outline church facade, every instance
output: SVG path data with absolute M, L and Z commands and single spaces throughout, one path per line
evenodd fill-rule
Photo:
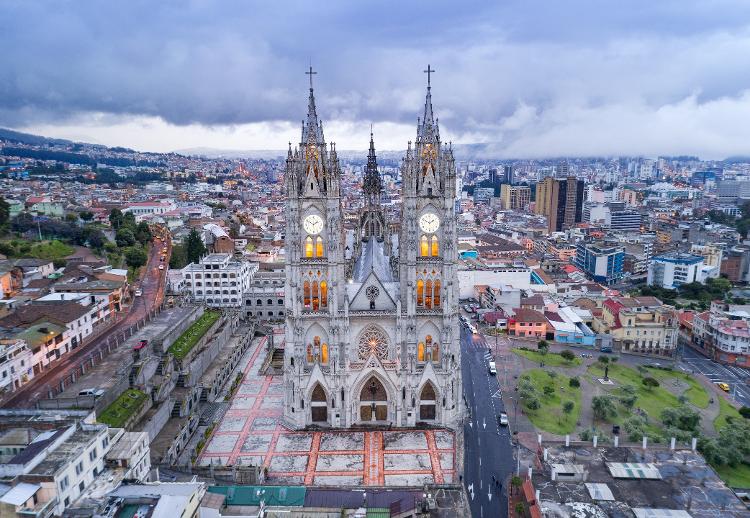
M 388 221 L 381 205 L 382 186 L 372 134 L 363 181 L 363 203 L 354 229 L 344 229 L 341 198 L 341 171 L 334 143 L 327 144 L 317 113 L 311 80 L 307 118 L 303 121 L 300 147 L 289 150 L 286 165 L 286 316 L 284 358 L 284 422 L 296 430 L 310 426 L 341 428 L 375 425 L 410 428 L 422 422 L 457 429 L 462 411 L 456 231 L 455 213 L 456 169 L 451 148 L 441 142 L 437 120 L 433 115 L 429 76 L 423 116 L 418 120 L 416 141 L 409 144 L 401 166 L 402 188 L 401 218 L 398 222 Z M 353 247 L 346 248 L 346 232 L 353 233 Z

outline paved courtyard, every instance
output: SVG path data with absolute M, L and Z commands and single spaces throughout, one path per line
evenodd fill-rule
M 223 465 L 244 464 L 262 465 L 267 468 L 271 481 L 292 484 L 349 486 L 418 486 L 424 483 L 451 483 L 456 477 L 454 466 L 455 458 L 455 434 L 448 430 L 425 430 L 403 429 L 396 431 L 320 431 L 298 432 L 289 430 L 281 424 L 283 395 L 283 379 L 279 376 L 263 376 L 259 372 L 263 360 L 266 337 L 255 341 L 249 352 L 242 383 L 232 399 L 230 407 L 199 458 L 201 464 L 219 463 Z

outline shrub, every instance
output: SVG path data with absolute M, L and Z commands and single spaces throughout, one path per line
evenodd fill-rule
M 547 385 L 542 389 L 545 395 L 545 396 L 550 397 L 555 393 L 555 391 L 554 387 Z
M 571 377 L 569 380 L 569 386 L 573 388 L 576 388 L 580 387 L 580 380 L 576 377 Z
M 642 379 L 642 383 L 647 390 L 652 390 L 660 386 L 659 381 L 652 377 L 646 377 Z
M 744 406 L 739 409 L 739 411 L 740 415 L 746 419 L 750 419 L 750 407 Z
M 617 413 L 614 401 L 612 397 L 607 395 L 602 396 L 594 396 L 592 400 L 592 410 L 595 417 L 601 420 L 608 420 L 616 416 Z
M 560 352 L 560 357 L 569 363 L 573 361 L 575 359 L 575 355 L 572 351 L 568 350 L 564 350 Z

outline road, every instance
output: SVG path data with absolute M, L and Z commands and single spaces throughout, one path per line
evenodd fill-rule
M 151 247 L 145 271 L 140 284 L 142 296 L 136 297 L 125 315 L 121 314 L 115 315 L 115 321 L 92 338 L 90 337 L 79 347 L 62 356 L 45 371 L 36 375 L 31 381 L 9 395 L 0 405 L 4 408 L 33 408 L 38 400 L 47 397 L 49 387 L 56 386 L 84 361 L 107 345 L 108 339 L 126 331 L 162 303 L 164 297 L 166 272 L 171 249 L 171 242 L 167 242 L 167 257 L 164 263 L 160 263 L 160 256 L 164 241 L 155 241 Z M 158 270 L 159 264 L 164 264 L 164 270 Z
M 750 406 L 750 372 L 746 369 L 730 365 L 724 365 L 704 356 L 690 347 L 686 346 L 682 346 L 680 362 L 680 366 L 683 370 L 692 371 L 702 374 L 712 382 L 715 383 L 723 382 L 728 384 L 730 388 L 729 394 L 734 400 L 743 405 Z
M 468 407 L 467 418 L 464 425 L 464 483 L 469 499 L 472 516 L 478 518 L 507 516 L 507 499 L 505 495 L 506 486 L 509 482 L 508 476 L 512 474 L 515 463 L 509 428 L 498 426 L 497 417 L 504 409 L 497 377 L 489 374 L 488 366 L 489 356 L 487 344 L 482 335 L 472 335 L 465 327 L 461 326 L 462 369 L 464 397 Z M 493 482 L 493 476 L 503 481 L 502 489 L 497 488 Z

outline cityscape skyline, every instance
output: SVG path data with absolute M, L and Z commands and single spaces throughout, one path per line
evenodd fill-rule
M 300 16 L 280 18 L 275 9 L 259 4 L 230 4 L 220 11 L 205 3 L 153 5 L 141 2 L 124 9 L 108 4 L 74 4 L 52 11 L 47 3 L 5 3 L 0 12 L 17 22 L 3 34 L 13 51 L 0 57 L 6 76 L 0 83 L 0 126 L 48 136 L 160 152 L 199 147 L 234 150 L 280 149 L 298 133 L 297 117 L 307 82 L 303 72 L 311 62 L 319 73 L 314 80 L 322 95 L 320 110 L 327 131 L 340 149 L 366 149 L 370 124 L 374 124 L 380 149 L 401 149 L 416 128 L 415 106 L 427 82 L 421 72 L 429 62 L 438 71 L 433 79 L 434 93 L 443 106 L 444 139 L 459 144 L 483 143 L 496 158 L 537 158 L 564 156 L 694 154 L 711 160 L 744 153 L 748 135 L 743 123 L 750 113 L 747 73 L 730 66 L 750 50 L 748 6 L 726 0 L 708 7 L 696 2 L 673 10 L 666 4 L 613 7 L 581 2 L 527 6 L 514 2 L 500 6 L 441 4 L 428 10 L 422 5 L 399 6 L 399 10 L 355 8 L 335 3 L 323 7 L 296 3 L 289 8 Z

